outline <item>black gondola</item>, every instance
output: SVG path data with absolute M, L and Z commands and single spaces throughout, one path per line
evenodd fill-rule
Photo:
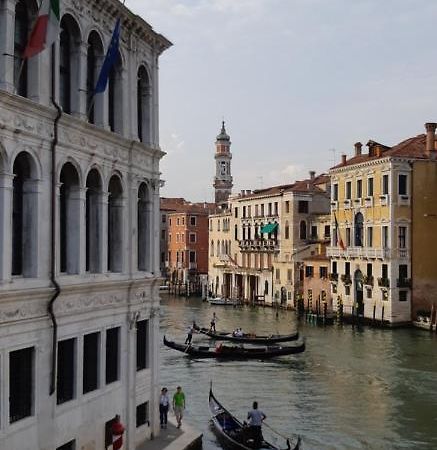
M 242 423 L 225 408 L 216 398 L 213 393 L 211 387 L 209 394 L 209 406 L 211 414 L 211 420 L 214 431 L 218 439 L 224 446 L 233 450 L 254 450 L 253 441 L 250 435 L 250 428 Z M 301 448 L 301 440 L 298 436 L 296 443 L 292 448 L 289 438 L 283 447 L 278 447 L 266 441 L 262 441 L 261 449 L 279 450 L 282 448 L 285 450 L 297 450 Z
M 256 335 L 245 333 L 241 336 L 236 336 L 229 332 L 219 332 L 215 333 L 206 328 L 197 328 L 198 332 L 206 335 L 216 340 L 223 340 L 235 342 L 266 345 L 278 343 L 283 342 L 295 341 L 300 337 L 298 332 L 286 335 Z
M 167 340 L 164 335 L 164 345 L 182 352 L 194 358 L 207 358 L 230 359 L 266 359 L 281 356 L 299 353 L 303 352 L 305 349 L 305 344 L 303 340 L 291 346 L 281 346 L 277 345 L 271 346 L 246 347 L 242 345 L 238 346 L 229 346 L 220 344 L 216 347 L 197 345 L 192 345 L 180 344 Z

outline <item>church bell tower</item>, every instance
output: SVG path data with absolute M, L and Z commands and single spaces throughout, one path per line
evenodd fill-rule
M 225 127 L 225 123 L 223 120 L 220 134 L 217 136 L 215 145 L 216 145 L 215 159 L 216 161 L 216 174 L 214 179 L 215 199 L 215 203 L 219 206 L 226 207 L 228 199 L 231 193 L 233 185 L 231 173 L 231 163 L 232 155 L 230 151 L 231 142 L 230 141 L 230 137 L 226 132 Z

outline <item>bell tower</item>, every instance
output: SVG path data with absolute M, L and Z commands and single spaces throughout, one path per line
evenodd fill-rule
M 231 173 L 231 163 L 232 155 L 230 151 L 231 142 L 230 141 L 230 137 L 226 132 L 225 127 L 225 123 L 223 120 L 221 131 L 217 137 L 215 142 L 216 148 L 215 156 L 216 164 L 216 174 L 214 179 L 215 199 L 215 203 L 219 206 L 226 207 L 228 198 L 231 193 L 233 185 Z

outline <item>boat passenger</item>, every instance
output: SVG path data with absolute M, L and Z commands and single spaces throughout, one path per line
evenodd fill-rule
M 252 410 L 248 412 L 247 418 L 249 421 L 249 425 L 252 436 L 254 440 L 254 444 L 255 448 L 260 448 L 262 444 L 263 440 L 262 429 L 262 422 L 266 419 L 266 415 L 262 411 L 258 409 L 258 403 L 254 400 Z

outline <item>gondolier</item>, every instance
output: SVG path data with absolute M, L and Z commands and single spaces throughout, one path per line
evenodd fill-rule
M 249 420 L 249 424 L 252 438 L 254 439 L 254 444 L 255 448 L 261 447 L 263 441 L 262 428 L 262 423 L 265 418 L 266 420 L 266 415 L 262 411 L 258 409 L 258 402 L 254 400 L 252 410 L 248 412 L 247 419 Z
M 214 331 L 215 334 L 216 332 L 216 323 L 218 319 L 215 312 L 213 312 L 213 313 L 210 324 L 210 331 Z

